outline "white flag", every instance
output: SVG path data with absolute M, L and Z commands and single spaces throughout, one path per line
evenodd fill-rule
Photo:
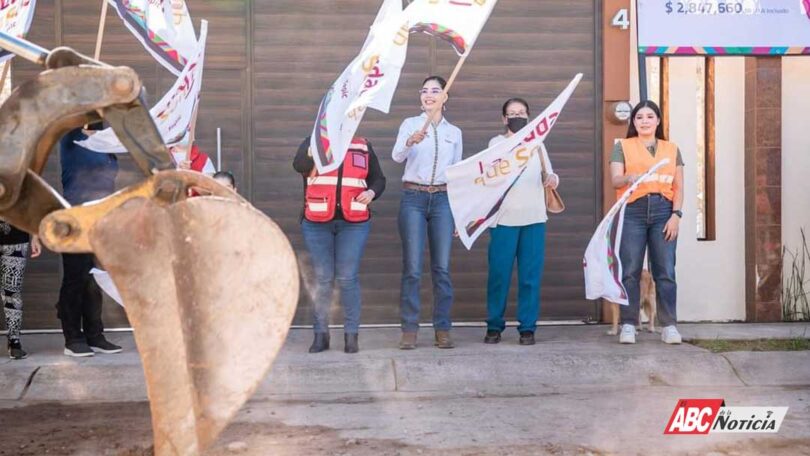
M 30 28 L 34 15 L 36 4 L 36 0 L 5 0 L 0 3 L 0 31 L 18 38 L 24 38 L 27 34 Z M 0 63 L 7 61 L 15 55 L 3 49 L 0 49 Z
M 652 167 L 633 184 L 611 208 L 598 226 L 586 250 L 583 262 L 587 299 L 596 299 L 603 298 L 621 305 L 628 305 L 628 297 L 622 282 L 622 267 L 619 255 L 620 251 L 625 208 L 631 195 L 645 179 L 662 166 L 668 163 L 670 159 L 665 159 Z
M 582 78 L 582 74 L 577 74 L 562 93 L 536 118 L 525 127 L 509 138 L 477 154 L 449 167 L 446 172 L 448 197 L 460 240 L 469 250 L 477 238 L 498 219 L 502 202 L 518 178 L 524 171 L 532 154 L 539 153 L 540 147 L 556 121 L 567 101 Z
M 425 32 L 448 41 L 460 55 L 468 54 L 498 0 L 414 0 L 403 12 L 401 0 L 384 0 L 361 52 L 342 73 L 322 99 L 311 136 L 310 145 L 316 168 L 321 175 L 339 168 L 367 108 L 373 108 L 387 114 L 406 58 L 408 35 L 414 32 Z
M 117 303 L 123 307 L 125 306 L 117 288 L 109 275 L 106 271 L 96 268 L 92 268 L 90 272 L 101 289 Z
M 195 107 L 199 100 L 203 71 L 207 33 L 207 21 L 203 20 L 201 24 L 200 38 L 195 56 L 187 63 L 186 67 L 174 84 L 159 102 L 151 108 L 150 112 L 165 143 L 170 146 L 174 145 L 181 141 L 185 135 L 190 129 Z M 112 129 L 108 128 L 97 133 L 85 140 L 76 142 L 78 145 L 99 153 L 123 153 L 127 152 Z
M 407 23 L 403 15 L 401 0 L 384 0 L 361 51 L 331 86 L 321 102 L 311 137 L 310 143 L 313 157 L 318 171 L 322 174 L 337 169 L 342 163 L 350 144 L 367 108 L 371 107 L 379 111 L 387 113 L 399 80 L 401 70 L 406 58 L 408 33 L 400 31 Z
M 423 32 L 435 36 L 448 42 L 460 56 L 468 55 L 498 0 L 415 0 L 406 10 L 409 22 L 409 28 L 411 32 Z
M 191 18 L 188 9 L 184 0 L 108 0 L 109 4 L 113 6 L 127 27 L 153 56 L 159 62 L 170 71 L 177 75 L 181 73 L 189 61 L 195 57 L 198 41 L 195 34 Z

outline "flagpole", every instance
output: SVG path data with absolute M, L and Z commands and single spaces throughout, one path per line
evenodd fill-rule
M 447 95 L 455 80 L 461 68 L 466 60 L 474 45 L 475 38 L 469 45 L 465 52 L 458 61 L 444 89 L 444 93 L 445 97 L 442 101 L 438 113 L 442 109 L 447 100 Z M 492 10 L 497 2 L 496 0 L 492 4 L 492 6 L 487 13 L 486 17 L 483 21 L 481 27 L 487 22 L 491 14 Z M 431 116 L 428 116 L 428 118 L 423 126 L 421 132 L 425 134 L 431 121 Z
M 5 62 L 4 62 L 2 71 L 2 75 L 0 75 L 0 94 L 4 94 L 3 93 L 5 89 L 5 84 L 9 74 L 11 63 L 11 59 L 9 59 Z
M 458 61 L 443 91 L 444 97 L 437 111 L 440 112 L 443 108 L 444 104 L 447 100 L 447 95 L 461 69 L 462 66 L 466 60 L 468 53 L 462 56 Z M 426 132 L 432 120 L 432 116 L 428 115 L 428 117 L 421 130 L 422 134 Z
M 199 104 L 200 100 L 198 98 L 194 108 L 189 129 L 189 140 L 186 151 L 186 160 L 189 161 L 191 160 L 191 152 L 195 138 L 196 123 L 197 119 Z
M 108 4 L 107 0 L 102 0 L 103 3 L 100 16 L 96 42 L 94 54 L 94 59 L 99 60 L 104 32 L 108 8 Z
M 217 171 L 222 171 L 221 164 L 221 128 L 217 127 Z

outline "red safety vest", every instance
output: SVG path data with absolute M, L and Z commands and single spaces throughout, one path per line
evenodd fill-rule
M 191 149 L 190 159 L 191 163 L 191 168 L 193 171 L 202 172 L 209 159 L 206 153 L 201 152 L 197 145 L 193 145 Z
M 305 197 L 305 218 L 312 222 L 328 222 L 334 219 L 336 213 L 338 197 L 338 183 L 340 183 L 340 206 L 344 220 L 351 222 L 365 222 L 371 217 L 367 205 L 355 201 L 356 197 L 367 189 L 366 179 L 370 163 L 370 158 L 366 138 L 353 138 L 343 163 L 338 169 L 320 176 L 314 167 L 307 181 L 307 185 Z

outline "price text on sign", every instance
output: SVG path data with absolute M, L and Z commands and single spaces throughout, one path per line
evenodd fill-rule
M 752 1 L 728 1 L 724 2 L 708 1 L 667 1 L 663 6 L 667 14 L 704 14 L 708 15 L 727 14 L 752 14 L 756 12 L 757 8 L 753 6 Z

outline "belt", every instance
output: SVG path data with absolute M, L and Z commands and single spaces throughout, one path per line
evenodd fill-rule
M 403 188 L 413 190 L 425 192 L 430 193 L 443 192 L 447 191 L 447 184 L 432 185 L 428 185 L 420 184 L 409 182 L 403 182 Z

